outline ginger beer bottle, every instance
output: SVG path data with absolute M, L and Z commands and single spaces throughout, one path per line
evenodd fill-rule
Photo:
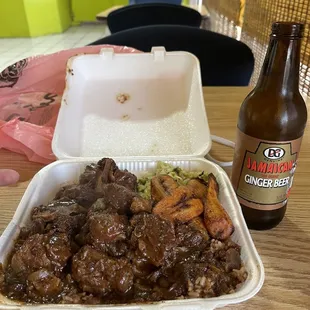
M 273 228 L 280 223 L 284 216 L 296 166 L 302 138 L 307 120 L 307 111 L 305 103 L 299 91 L 299 73 L 301 40 L 304 28 L 304 24 L 285 22 L 275 22 L 272 26 L 272 31 L 267 52 L 257 85 L 243 101 L 239 114 L 236 143 L 232 173 L 232 182 L 243 211 L 244 216 L 249 228 L 261 230 Z

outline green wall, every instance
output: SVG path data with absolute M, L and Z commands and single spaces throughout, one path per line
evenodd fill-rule
M 70 27 L 72 23 L 72 15 L 71 4 L 71 0 L 57 0 L 58 4 L 59 15 L 62 29 L 66 29 Z
M 70 5 L 69 0 L 24 0 L 25 5 L 25 9 L 31 36 L 36 36 L 54 33 L 61 33 L 69 27 L 71 23 L 70 18 Z
M 60 33 L 67 29 L 71 24 L 71 11 L 70 0 L 0 0 L 0 37 L 31 37 L 55 33 Z
M 25 37 L 30 36 L 30 32 L 24 6 L 24 0 L 10 0 L 12 1 L 4 0 L 0 0 L 0 37 L 14 37 L 23 36 Z

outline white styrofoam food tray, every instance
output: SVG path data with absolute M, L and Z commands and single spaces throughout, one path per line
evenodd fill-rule
M 58 189 L 69 182 L 77 181 L 87 163 L 94 162 L 105 156 L 114 158 L 121 169 L 127 169 L 138 176 L 144 173 L 153 171 L 157 160 L 164 160 L 174 165 L 190 171 L 196 170 L 214 173 L 220 185 L 220 200 L 232 219 L 236 229 L 233 235 L 233 240 L 242 246 L 242 259 L 249 274 L 248 278 L 239 290 L 233 294 L 215 298 L 168 301 L 150 304 L 115 306 L 116 310 L 125 309 L 137 310 L 144 309 L 190 310 L 211 309 L 229 304 L 241 302 L 254 296 L 262 286 L 264 278 L 263 266 L 252 241 L 243 218 L 240 206 L 227 176 L 223 170 L 216 165 L 202 158 L 207 154 L 211 147 L 210 133 L 203 99 L 199 63 L 195 56 L 184 52 L 167 52 L 162 48 L 154 48 L 151 53 L 135 54 L 116 54 L 110 49 L 105 49 L 98 55 L 81 55 L 74 57 L 67 64 L 67 83 L 55 130 L 52 147 L 54 153 L 60 160 L 44 168 L 34 177 L 26 191 L 11 222 L 0 238 L 0 262 L 4 261 L 18 235 L 20 228 L 26 224 L 33 207 L 46 203 L 53 198 Z M 70 305 L 42 305 L 38 306 L 20 306 L 21 308 L 64 309 L 72 309 Z M 17 305 L 2 296 L 0 309 L 18 309 Z M 112 306 L 93 306 L 94 309 L 108 309 Z M 74 309 L 85 309 L 87 306 L 73 305 Z
M 115 54 L 112 49 L 102 49 L 101 54 L 91 55 L 79 55 L 70 59 L 67 65 L 67 85 L 63 97 L 53 139 L 53 152 L 60 159 L 78 157 L 127 156 L 198 156 L 203 157 L 211 149 L 211 139 L 202 91 L 199 61 L 195 56 L 186 52 L 165 52 L 164 48 L 153 48 L 152 53 L 124 54 Z
M 235 231 L 232 237 L 233 241 L 241 245 L 241 257 L 248 272 L 248 277 L 246 281 L 235 293 L 214 298 L 198 299 L 191 299 L 159 302 L 159 303 L 117 306 L 113 307 L 116 310 L 126 309 L 135 310 L 168 309 L 167 310 L 184 310 L 188 309 L 193 310 L 212 309 L 226 305 L 242 302 L 254 296 L 260 289 L 264 280 L 264 270 L 261 260 L 258 255 L 242 215 L 241 209 L 229 180 L 225 172 L 216 165 L 204 159 L 190 159 L 181 157 L 176 160 L 165 158 L 161 159 L 171 164 L 182 168 L 189 171 L 204 171 L 214 174 L 219 184 L 220 190 L 220 200 L 224 207 L 231 217 L 235 227 Z M 62 161 L 58 161 L 45 167 L 35 175 L 27 189 L 20 203 L 12 220 L 0 238 L 0 261 L 4 262 L 22 226 L 26 225 L 29 220 L 31 210 L 36 206 L 46 203 L 52 199 L 61 186 L 74 181 L 78 181 L 79 176 L 83 171 L 86 165 L 91 162 L 96 162 L 99 158 L 94 159 L 74 159 Z M 116 162 L 120 169 L 127 169 L 139 177 L 145 173 L 154 171 L 156 164 L 156 159 L 143 159 L 135 160 L 115 158 Z M 73 309 L 70 305 L 17 306 L 17 304 L 1 296 L 0 304 L 0 309 Z M 74 309 L 107 309 L 111 309 L 111 306 L 94 306 L 88 307 L 81 305 L 74 305 Z

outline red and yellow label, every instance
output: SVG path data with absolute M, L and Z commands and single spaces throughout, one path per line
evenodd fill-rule
M 251 208 L 262 210 L 272 210 L 280 208 L 285 205 L 289 196 L 297 163 L 297 159 L 301 142 L 301 138 L 291 141 L 264 141 L 246 135 L 238 130 L 232 174 L 232 182 L 240 203 Z

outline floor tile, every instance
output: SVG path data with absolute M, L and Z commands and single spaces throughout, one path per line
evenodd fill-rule
M 38 55 L 54 53 L 61 50 L 84 46 L 109 34 L 106 24 L 84 24 L 79 26 L 74 26 L 70 28 L 65 32 L 61 34 L 55 34 L 33 38 L 0 38 L 0 71 L 19 60 L 28 57 Z

